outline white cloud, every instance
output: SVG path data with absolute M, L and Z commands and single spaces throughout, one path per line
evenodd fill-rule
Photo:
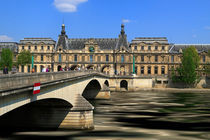
M 77 6 L 82 3 L 89 1 L 87 0 L 54 0 L 54 4 L 57 9 L 62 12 L 76 12 L 77 10 Z
M 5 42 L 12 41 L 14 39 L 10 37 L 9 37 L 6 35 L 0 35 L 0 40 L 1 42 Z
M 210 30 L 210 26 L 206 26 L 204 27 L 206 30 Z
M 122 23 L 130 23 L 132 21 L 128 19 L 124 19 L 123 18 Z

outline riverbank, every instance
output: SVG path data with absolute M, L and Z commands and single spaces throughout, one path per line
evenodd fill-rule
M 175 93 L 210 93 L 210 89 L 204 89 L 190 88 L 144 88 L 137 90 L 140 91 L 149 91 L 160 92 Z

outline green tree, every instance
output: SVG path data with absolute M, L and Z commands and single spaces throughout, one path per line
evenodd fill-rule
M 13 63 L 13 53 L 10 49 L 6 48 L 7 49 L 2 49 L 2 51 L 0 61 L 0 69 L 3 69 L 6 65 L 10 71 L 11 70 Z
M 196 71 L 196 70 L 199 66 L 200 58 L 195 47 L 191 46 L 191 47 L 184 49 L 183 52 L 182 61 L 180 66 L 177 70 L 178 74 L 179 75 L 175 78 L 177 82 L 182 82 L 188 86 L 189 88 L 189 86 L 193 86 L 195 84 L 199 77 Z
M 18 65 L 24 65 L 31 64 L 32 58 L 32 56 L 30 52 L 25 50 L 23 50 L 18 56 L 17 61 Z

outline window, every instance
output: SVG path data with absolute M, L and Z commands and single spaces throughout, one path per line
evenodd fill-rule
M 50 46 L 48 46 L 47 49 L 50 50 Z
M 37 46 L 35 46 L 35 50 L 37 50 Z
M 90 62 L 93 62 L 93 55 L 90 55 Z
M 203 62 L 206 62 L 206 58 L 204 54 L 203 57 Z
M 165 74 L 165 66 L 162 66 L 161 69 L 161 74 Z
M 137 46 L 134 46 L 134 50 L 137 50 Z
M 135 67 L 135 74 L 138 74 L 138 67 Z
M 154 74 L 158 74 L 158 66 L 155 66 L 154 73 Z
M 31 46 L 28 46 L 28 50 L 31 50 Z
M 41 61 L 44 61 L 43 55 L 41 55 Z
M 141 46 L 141 50 L 144 50 L 144 46 Z
M 74 55 L 74 62 L 77 62 L 77 55 Z
M 37 61 L 37 55 L 34 55 L 34 61 Z
M 173 64 L 174 60 L 174 55 L 172 55 L 171 57 L 171 61 Z
M 60 53 L 59 56 L 59 62 L 62 62 L 62 58 Z
M 85 62 L 85 56 L 82 56 L 82 61 Z
M 109 62 L 109 55 L 106 55 L 106 62 Z
M 22 46 L 22 50 L 24 50 L 24 46 Z
M 21 72 L 25 73 L 24 72 L 24 65 L 22 65 L 21 68 Z
M 158 62 L 158 55 L 155 55 L 155 62 Z
M 151 50 L 151 46 L 148 46 L 148 50 L 150 51 Z
M 141 55 L 141 62 L 144 62 L 144 55 Z
M 141 66 L 141 74 L 144 74 L 144 66 Z
M 38 66 L 34 65 L 34 71 L 37 72 L 37 67 Z
M 155 50 L 158 50 L 158 46 L 155 46 Z
M 148 66 L 148 70 L 147 73 L 150 74 L 151 74 L 151 66 Z
M 45 49 L 43 48 L 45 47 L 41 46 L 41 50 Z
M 101 60 L 101 56 L 97 56 L 99 57 L 97 58 L 99 63 Z
M 27 70 L 28 72 L 29 74 L 30 72 L 30 65 L 29 65 Z
M 42 71 L 44 67 L 44 66 L 41 65 L 40 68 L 40 72 L 42 72 Z
M 165 46 L 162 46 L 162 50 L 165 50 Z
M 124 62 L 124 55 L 121 55 L 121 62 Z

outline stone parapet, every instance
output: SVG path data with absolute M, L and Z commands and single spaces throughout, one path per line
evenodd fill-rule
M 53 83 L 60 83 L 72 80 L 76 80 L 76 79 L 88 77 L 100 75 L 100 76 L 109 77 L 106 75 L 102 74 L 95 71 L 71 71 L 69 72 L 56 72 L 42 73 L 24 74 L 18 74 L 10 75 L 0 76 L 0 93 L 7 92 L 12 90 L 16 90 L 16 91 L 27 88 L 32 89 L 33 89 L 34 83 L 41 83 L 41 87 L 46 86 Z

